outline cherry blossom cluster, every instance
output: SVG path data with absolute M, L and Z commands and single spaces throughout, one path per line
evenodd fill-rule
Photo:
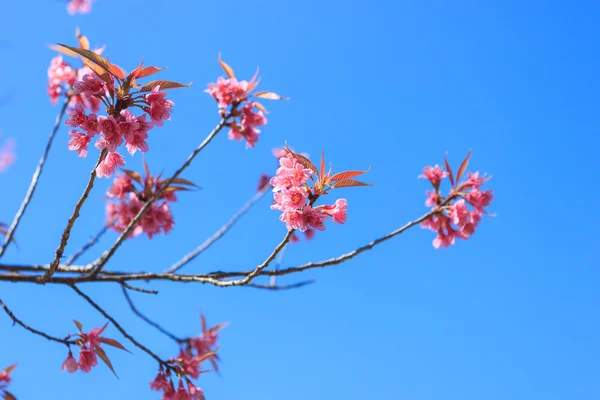
M 344 187 L 359 186 L 367 186 L 367 184 L 351 179 L 367 171 L 345 171 L 331 176 L 331 171 L 325 174 L 325 161 L 322 157 L 320 172 L 309 159 L 299 154 L 293 153 L 288 147 L 287 154 L 279 159 L 280 166 L 269 183 L 273 186 L 274 202 L 270 209 L 282 211 L 280 220 L 285 223 L 288 230 L 298 230 L 302 232 L 312 229 L 321 231 L 325 230 L 325 220 L 330 216 L 335 223 L 344 224 L 347 218 L 347 200 L 343 198 L 336 200 L 334 204 L 315 206 L 316 200 L 322 195 L 327 194 L 330 190 Z M 310 178 L 312 185 L 308 184 Z
M 2 395 L 2 398 L 8 400 L 16 400 L 15 396 L 8 392 L 7 389 L 8 385 L 11 381 L 10 373 L 16 368 L 16 364 L 14 364 L 1 371 L 0 372 L 0 395 Z
M 252 97 L 257 98 L 276 100 L 281 100 L 285 98 L 271 92 L 260 92 L 252 94 L 252 92 L 258 85 L 259 80 L 257 74 L 249 81 L 237 81 L 231 67 L 222 61 L 219 56 L 219 63 L 229 78 L 219 77 L 216 83 L 210 83 L 205 91 L 211 95 L 216 100 L 222 116 L 232 119 L 225 124 L 229 129 L 228 138 L 232 140 L 239 141 L 245 138 L 247 147 L 253 148 L 258 139 L 258 135 L 261 131 L 258 128 L 266 125 L 267 121 L 265 115 L 267 112 L 260 102 L 248 100 Z
M 70 16 L 78 13 L 83 14 L 89 13 L 91 10 L 93 0 L 70 0 L 67 6 L 67 10 Z
M 75 95 L 97 100 L 105 105 L 107 115 L 87 114 L 85 104 L 78 102 L 67 111 L 69 118 L 65 123 L 74 129 L 70 131 L 69 149 L 77 151 L 79 157 L 87 157 L 88 145 L 94 137 L 98 135 L 95 145 L 98 150 L 106 150 L 96 169 L 97 177 L 111 177 L 118 168 L 126 164 L 122 155 L 118 153 L 118 148 L 124 143 L 128 152 L 132 155 L 139 151 L 144 152 L 148 151 L 148 132 L 155 126 L 163 126 L 165 120 L 170 120 L 171 110 L 175 103 L 166 99 L 166 93 L 161 90 L 190 86 L 170 81 L 152 81 L 143 86 L 137 84 L 136 80 L 155 74 L 163 69 L 155 67 L 145 67 L 141 64 L 126 77 L 123 70 L 98 54 L 90 51 L 83 47 L 77 48 L 61 45 L 66 50 L 80 55 L 91 71 L 72 83 Z M 143 112 L 137 116 L 131 111 L 137 107 Z
M 13 141 L 9 140 L 4 143 L 4 144 L 0 146 L 0 173 L 4 172 L 8 167 L 14 163 L 15 158 L 15 154 L 14 150 L 15 144 Z
M 154 177 L 150 175 L 147 166 L 144 161 L 146 172 L 144 179 L 139 173 L 125 169 L 123 174 L 117 175 L 107 192 L 108 201 L 106 206 L 107 222 L 112 229 L 120 233 L 124 231 L 135 216 L 148 200 L 154 196 L 165 185 L 167 180 L 161 180 L 160 176 Z M 196 186 L 183 178 L 178 178 L 173 182 L 179 185 L 169 186 L 151 206 L 132 231 L 130 238 L 145 233 L 151 240 L 154 235 L 162 233 L 166 234 L 174 227 L 174 221 L 170 206 L 171 202 L 177 201 L 176 192 L 189 189 L 185 186 Z M 140 189 L 136 188 L 135 183 L 142 185 Z
M 467 240 L 475 231 L 484 214 L 488 214 L 485 209 L 493 199 L 493 191 L 480 189 L 489 178 L 484 176 L 479 176 L 478 172 L 466 174 L 467 179 L 460 183 L 460 179 L 464 176 L 470 157 L 470 153 L 460 165 L 455 178 L 447 161 L 445 162 L 446 168 L 445 172 L 439 165 L 424 167 L 423 174 L 418 177 L 429 180 L 434 189 L 433 191 L 427 191 L 427 198 L 425 204 L 437 212 L 420 224 L 422 228 L 429 229 L 437 233 L 437 237 L 433 241 L 434 248 L 447 247 L 454 244 L 457 238 Z M 440 185 L 447 177 L 450 181 L 452 187 L 447 197 L 442 196 L 440 192 Z
M 114 372 L 112 365 L 101 345 L 102 344 L 112 346 L 127 351 L 120 343 L 113 339 L 101 336 L 108 325 L 108 323 L 101 328 L 94 328 L 88 333 L 82 332 L 82 326 L 78 321 L 74 321 L 79 330 L 78 337 L 75 342 L 79 349 L 79 355 L 78 360 L 75 359 L 72 352 L 69 347 L 68 356 L 62 365 L 62 369 L 67 371 L 73 373 L 79 370 L 85 373 L 89 373 L 93 367 L 98 366 L 98 357 Z
M 163 394 L 162 400 L 203 400 L 205 399 L 203 390 L 192 383 L 192 379 L 194 380 L 198 379 L 201 373 L 209 372 L 201 369 L 201 365 L 205 362 L 210 362 L 215 370 L 219 370 L 215 361 L 218 361 L 217 350 L 218 331 L 227 325 L 221 324 L 208 329 L 206 325 L 206 320 L 202 314 L 202 333 L 199 337 L 190 338 L 180 341 L 181 346 L 179 355 L 175 358 L 169 360 L 169 367 L 165 368 L 161 365 L 157 376 L 150 384 L 150 389 L 164 393 Z M 175 386 L 174 377 L 179 383 Z

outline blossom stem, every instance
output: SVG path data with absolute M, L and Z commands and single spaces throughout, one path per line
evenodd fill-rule
M 228 230 L 243 216 L 247 213 L 250 208 L 260 201 L 265 194 L 269 192 L 272 188 L 271 186 L 267 184 L 257 193 L 235 214 L 230 219 L 230 220 L 205 241 L 194 250 L 182 258 L 165 271 L 167 273 L 173 273 L 180 269 L 199 255 L 222 237 L 223 237 Z
M 196 156 L 206 147 L 223 128 L 231 116 L 231 112 L 223 117 L 217 125 L 202 142 L 188 157 L 184 163 L 169 179 L 142 207 L 111 247 L 111 248 L 104 252 L 101 257 L 92 263 L 93 270 L 89 276 L 96 277 L 106 263 L 132 231 L 137 224 L 152 205 L 173 182 L 191 163 Z
M 87 199 L 90 192 L 93 187 L 96 176 L 96 169 L 103 160 L 107 153 L 107 149 L 102 150 L 96 163 L 90 174 L 90 177 L 82 195 L 76 204 L 75 208 L 72 215 L 69 219 L 66 227 L 61 237 L 60 243 L 56 250 L 54 259 L 45 275 L 41 276 L 40 283 L 44 283 L 55 273 L 58 268 L 66 246 L 69 240 L 70 234 L 75 222 L 79 216 L 81 208 Z
M 6 235 L 4 243 L 0 250 L 0 258 L 2 257 L 13 238 L 21 219 L 25 213 L 28 206 L 31 201 L 38 184 L 44 166 L 56 134 L 61 124 L 62 119 L 65 114 L 72 96 L 73 92 L 72 89 L 67 95 L 60 111 L 56 118 L 54 127 L 50 135 L 44 152 L 38 163 L 33 175 L 31 182 L 27 191 L 25 197 L 20 206 Z

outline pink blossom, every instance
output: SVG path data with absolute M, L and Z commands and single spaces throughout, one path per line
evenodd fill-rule
M 192 400 L 205 400 L 205 398 L 204 393 L 202 389 L 194 385 L 189 381 L 187 383 L 189 395 Z
M 79 157 L 86 158 L 88 151 L 88 145 L 92 139 L 88 135 L 76 130 L 72 130 L 68 133 L 71 138 L 68 143 L 69 150 L 76 150 Z
M 48 94 L 53 104 L 55 104 L 62 93 L 66 91 L 63 86 L 72 87 L 77 79 L 77 71 L 73 69 L 70 65 L 63 61 L 62 56 L 58 55 L 51 60 L 50 66 L 48 69 Z
M 78 367 L 78 366 L 77 362 L 73 356 L 71 351 L 69 351 L 67 359 L 63 362 L 62 367 L 63 372 L 66 369 L 69 373 L 73 373 L 77 371 Z
M 86 117 L 84 105 L 79 101 L 75 106 L 75 107 L 67 109 L 66 112 L 69 117 L 65 122 L 66 125 L 73 127 L 78 127 L 87 120 L 87 115 Z
M 69 4 L 67 6 L 67 10 L 69 14 L 69 15 L 73 15 L 77 13 L 86 14 L 84 13 L 89 13 L 91 11 L 92 1 L 94 0 L 70 0 Z
M 296 160 L 292 154 L 288 154 L 288 155 L 279 159 L 280 165 L 276 173 L 276 176 L 272 178 L 270 183 L 274 188 L 274 190 L 278 190 L 295 186 L 300 186 L 307 182 L 307 181 L 312 174 L 311 170 L 306 168 Z
M 327 216 L 318 209 L 314 209 L 309 206 L 305 206 L 302 212 L 302 218 L 305 224 L 317 230 L 321 231 L 325 230 L 324 222 Z M 302 229 L 299 230 L 303 231 Z
M 281 191 L 274 194 L 275 204 L 271 206 L 272 209 L 284 211 L 288 209 L 302 209 L 306 205 L 306 201 L 308 197 L 308 193 L 305 187 L 301 186 L 294 186 L 288 189 L 282 189 Z
M 85 131 L 92 137 L 97 134 L 99 133 L 98 120 L 96 114 L 89 114 L 86 119 L 85 121 L 81 122 L 80 128 Z
M 438 194 L 434 191 L 426 191 L 427 197 L 426 201 L 425 202 L 426 206 L 431 207 L 437 205 L 439 198 Z
M 95 349 L 99 347 L 100 347 L 100 339 L 101 329 L 99 328 L 93 328 L 86 336 L 87 340 L 87 344 L 92 348 Z
M 4 172 L 15 160 L 14 145 L 14 141 L 8 141 L 2 146 L 0 146 L 0 173 Z
M 266 126 L 267 120 L 262 111 L 254 112 L 254 103 L 247 103 L 241 110 L 243 115 L 241 121 L 242 126 L 249 126 L 253 127 L 260 126 Z
M 218 108 L 226 108 L 231 105 L 234 101 L 239 102 L 245 100 L 248 94 L 247 92 L 248 88 L 248 81 L 237 82 L 236 78 L 224 79 L 223 77 L 219 77 L 216 84 L 214 83 L 210 83 L 205 91 L 214 97 L 218 104 Z
M 92 72 L 83 76 L 81 80 L 76 81 L 74 84 L 74 94 L 84 94 L 88 96 L 97 95 L 103 94 L 106 90 L 106 86 L 105 82 L 100 79 L 96 74 Z
M 450 210 L 449 214 L 452 221 L 456 226 L 462 227 L 468 223 L 471 219 L 471 213 L 468 209 L 463 198 L 462 200 L 457 201 L 450 206 Z
M 302 212 L 297 210 L 286 210 L 280 215 L 280 220 L 285 223 L 288 230 L 292 230 L 297 229 L 301 231 L 305 231 L 309 228 L 307 224 L 303 218 Z
M 447 173 L 444 171 L 437 164 L 433 167 L 429 166 L 423 169 L 423 174 L 418 177 L 425 178 L 429 180 L 433 186 L 437 188 L 440 184 L 443 178 L 447 177 Z
M 122 174 L 115 177 L 115 178 L 112 184 L 109 188 L 107 193 L 107 197 L 112 198 L 118 198 L 122 199 L 126 198 L 127 193 L 134 190 L 133 181 L 128 175 Z
M 204 332 L 202 336 L 191 339 L 191 345 L 197 352 L 200 355 L 204 354 L 210 351 L 213 346 L 215 346 L 218 339 L 218 333 L 215 331 L 208 331 Z
M 467 172 L 468 180 L 463 185 L 463 187 L 468 188 L 478 188 L 482 185 L 483 185 L 486 180 L 485 176 L 480 177 L 478 172 L 473 173 Z
M 478 189 L 474 189 L 466 195 L 466 199 L 477 211 L 483 212 L 483 208 L 489 206 L 489 205 L 493 199 L 493 190 L 482 191 Z
M 316 233 L 316 230 L 309 228 L 304 232 L 306 240 L 310 241 L 311 240 L 313 239 Z
M 144 107 L 144 111 L 145 111 L 149 114 L 154 125 L 159 126 L 163 126 L 163 120 L 170 120 L 170 115 L 171 109 L 175 104 L 171 101 L 165 99 L 166 95 L 166 92 L 161 92 L 159 84 L 153 88 L 152 93 L 145 96 L 145 100 L 151 107 Z
M 437 237 L 433 240 L 433 244 L 434 248 L 438 249 L 441 247 L 446 248 L 455 243 L 455 240 L 454 235 L 448 234 L 446 234 L 442 231 L 440 231 Z
M 333 206 L 325 206 L 321 209 L 323 213 L 332 217 L 335 223 L 344 224 L 347 218 L 347 199 L 338 199 Z
M 170 383 L 167 379 L 166 375 L 161 371 L 156 377 L 150 384 L 150 388 L 153 390 L 158 391 L 162 391 L 166 394 L 175 391 L 172 387 L 172 383 Z
M 200 366 L 197 358 L 191 356 L 185 352 L 181 352 L 178 358 L 184 372 L 186 374 L 190 376 L 195 379 L 199 378 L 200 372 Z
M 120 112 L 121 117 L 118 122 L 120 133 L 126 137 L 133 135 L 134 132 L 140 128 L 139 124 L 135 115 L 126 109 Z
M 97 175 L 99 177 L 109 177 L 113 175 L 117 168 L 125 165 L 123 157 L 119 153 L 113 152 L 115 153 L 108 153 L 102 162 L 98 166 L 96 169 Z
M 98 149 L 102 149 L 107 148 L 111 152 L 115 152 L 118 146 L 122 144 L 123 140 L 120 129 L 119 125 L 113 116 L 105 117 L 107 116 L 99 116 L 98 119 L 98 128 L 103 134 L 102 140 L 97 140 L 96 146 Z
M 97 366 L 98 361 L 95 352 L 88 348 L 85 347 L 80 350 L 78 366 L 81 371 L 87 373 L 91 371 L 91 368 Z

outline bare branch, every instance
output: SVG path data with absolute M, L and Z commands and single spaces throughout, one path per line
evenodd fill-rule
M 145 289 L 140 288 L 133 286 L 130 285 L 125 282 L 122 282 L 121 285 L 126 288 L 130 290 L 138 292 L 147 294 L 151 294 L 155 295 L 159 293 L 157 290 Z
M 306 286 L 312 284 L 316 282 L 316 280 L 312 279 L 310 280 L 302 281 L 297 283 L 285 285 L 275 285 L 271 284 L 267 285 L 257 284 L 252 283 L 244 286 L 247 287 L 276 291 L 287 290 L 294 289 Z
M 82 195 L 76 204 L 75 208 L 72 215 L 69 219 L 66 227 L 61 237 L 61 241 L 55 253 L 55 257 L 53 261 L 50 265 L 50 269 L 48 271 L 41 279 L 41 283 L 46 282 L 57 270 L 60 264 L 60 259 L 62 258 L 64 250 L 68 242 L 70 234 L 75 222 L 79 216 L 80 211 L 88 196 L 94 184 L 97 174 L 96 169 L 107 154 L 108 149 L 102 150 L 96 163 L 90 174 L 90 177 Z
M 69 92 L 64 101 L 62 108 L 56 118 L 53 130 L 49 137 L 45 150 L 37 165 L 36 169 L 33 174 L 31 182 L 27 191 L 25 197 L 20 206 L 6 235 L 4 243 L 0 250 L 0 258 L 2 257 L 10 243 L 13 240 L 14 234 L 28 206 L 31 201 L 38 184 L 44 166 L 52 145 L 55 136 L 60 126 L 63 117 L 65 113 L 73 92 Z
M 249 209 L 264 197 L 265 194 L 270 191 L 271 187 L 270 185 L 266 185 L 258 192 L 224 225 L 203 243 L 194 250 L 185 256 L 164 272 L 169 273 L 173 273 L 180 269 L 199 255 L 222 237 L 223 237 L 228 230 L 243 216 L 247 213 Z
M 182 343 L 185 342 L 185 339 L 180 338 L 168 331 L 157 323 L 151 320 L 139 311 L 135 306 L 125 287 L 123 285 L 122 289 L 125 297 L 131 309 L 138 317 L 170 338 L 178 343 Z
M 71 256 L 69 257 L 65 263 L 65 265 L 70 266 L 74 262 L 90 248 L 97 243 L 100 239 L 108 230 L 114 223 L 114 219 L 113 221 L 107 224 L 93 237 L 84 246 Z
M 136 340 L 122 328 L 120 324 L 95 302 L 74 285 L 71 285 L 72 289 L 80 296 L 84 299 L 94 308 L 99 312 L 113 324 L 121 333 L 125 337 L 137 347 L 148 354 L 153 358 L 161 365 L 169 369 L 169 364 L 143 345 Z
M 129 235 L 136 225 L 151 206 L 173 182 L 191 163 L 196 156 L 203 150 L 222 129 L 226 124 L 232 113 L 224 116 L 219 123 L 208 135 L 203 141 L 190 155 L 184 163 L 155 194 L 148 200 L 113 244 L 110 249 L 104 252 L 100 258 L 93 263 L 94 269 L 91 275 L 95 276 L 99 273 L 106 263 Z
M 15 316 L 13 312 L 6 306 L 4 302 L 0 298 L 0 305 L 13 321 L 14 324 L 17 324 L 29 331 L 35 334 L 43 337 L 51 341 L 52 341 L 64 344 L 68 346 L 75 343 L 75 341 L 69 341 L 71 340 L 57 338 L 40 331 L 29 326 Z

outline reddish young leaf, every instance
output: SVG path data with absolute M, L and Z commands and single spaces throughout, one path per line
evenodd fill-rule
M 108 322 L 106 322 L 104 326 L 100 329 L 99 334 L 99 335 L 102 334 L 107 327 L 108 326 Z
M 169 186 L 169 187 L 165 189 L 164 193 L 174 192 L 179 191 L 191 191 L 191 189 L 185 187 L 175 186 Z
M 14 364 L 10 366 L 5 369 L 4 372 L 7 372 L 5 373 L 10 374 L 17 366 L 17 364 Z
M 446 170 L 448 174 L 448 176 L 452 185 L 453 187 L 455 183 L 455 182 L 452 170 L 447 160 L 446 155 L 444 155 L 444 161 Z
M 122 169 L 123 172 L 133 180 L 140 184 L 141 186 L 142 182 L 142 178 L 140 174 L 134 171 L 125 169 Z
M 258 92 L 253 95 L 253 97 L 271 100 L 289 100 L 289 97 L 283 97 L 273 92 L 268 92 L 264 91 L 262 92 Z
M 350 179 L 361 175 L 366 173 L 370 171 L 370 166 L 367 170 L 363 171 L 354 170 L 344 171 L 333 175 L 331 178 L 332 181 Z
M 469 163 L 470 158 L 471 154 L 471 152 L 469 149 L 468 154 L 465 159 L 461 163 L 457 172 L 456 181 L 458 182 L 461 178 L 466 170 Z
M 165 69 L 166 69 L 166 67 L 160 68 L 152 66 L 147 67 L 143 68 L 137 76 L 137 78 L 141 78 L 149 76 L 154 74 Z
M 314 174 L 318 176 L 318 171 L 316 166 L 307 158 L 299 154 L 293 153 L 291 150 L 287 149 L 285 150 L 287 151 L 293 155 L 300 164 L 301 164 L 306 168 L 310 169 Z
M 142 61 L 138 67 L 129 74 L 128 79 L 130 81 L 132 80 L 130 79 L 136 78 L 138 77 L 143 68 L 143 59 Z
M 81 323 L 76 320 L 73 320 L 73 321 L 79 330 L 81 333 L 82 331 L 82 327 Z
M 116 77 L 121 80 L 124 80 L 125 78 L 125 74 L 124 70 L 116 65 L 111 63 L 107 60 L 108 64 L 109 64 L 110 72 Z
M 125 351 L 129 352 L 124 346 L 117 341 L 113 339 L 109 338 L 105 338 L 103 337 L 99 339 L 100 342 L 120 349 Z
M 253 102 L 254 106 L 265 114 L 269 114 L 269 113 L 266 109 L 261 103 L 257 102 Z
M 182 178 L 174 178 L 172 182 L 177 184 L 188 185 L 198 188 L 201 188 L 189 180 Z M 165 183 L 169 180 L 165 180 L 160 183 Z
M 322 178 L 325 174 L 325 166 L 324 153 L 324 149 L 322 149 L 322 155 L 320 167 L 320 177 Z
M 17 398 L 9 392 L 8 391 L 4 391 L 3 398 L 5 400 L 17 400 Z
M 76 48 L 59 43 L 59 45 L 68 49 L 78 54 L 82 57 L 100 66 L 107 72 L 115 76 L 111 69 L 112 64 L 111 64 L 104 58 L 94 52 L 80 48 Z
M 207 332 L 207 326 L 205 317 L 201 312 L 201 320 L 202 332 L 205 333 Z
M 258 79 L 259 68 L 258 67 L 254 75 L 248 84 L 247 92 L 249 93 L 251 92 L 258 86 L 260 79 Z
M 373 186 L 373 184 L 367 184 L 359 181 L 348 179 L 344 180 L 341 180 L 337 182 L 333 185 L 333 188 L 351 187 L 358 186 Z
M 117 378 L 119 378 L 118 377 L 109 359 L 103 349 L 99 347 L 94 348 L 94 351 L 109 368 Z
M 229 78 L 234 78 L 235 76 L 233 69 L 227 64 L 226 63 L 222 61 L 220 52 L 219 54 L 218 52 L 218 61 L 220 65 L 225 72 Z
M 72 57 L 77 58 L 79 57 L 78 54 L 70 50 L 57 45 L 49 45 L 48 47 L 53 50 Z
M 193 83 L 185 84 L 179 83 L 171 81 L 163 80 L 156 80 L 148 83 L 143 86 L 138 92 L 149 92 L 153 90 L 155 86 L 160 86 L 160 90 L 163 90 L 177 88 L 189 87 Z

